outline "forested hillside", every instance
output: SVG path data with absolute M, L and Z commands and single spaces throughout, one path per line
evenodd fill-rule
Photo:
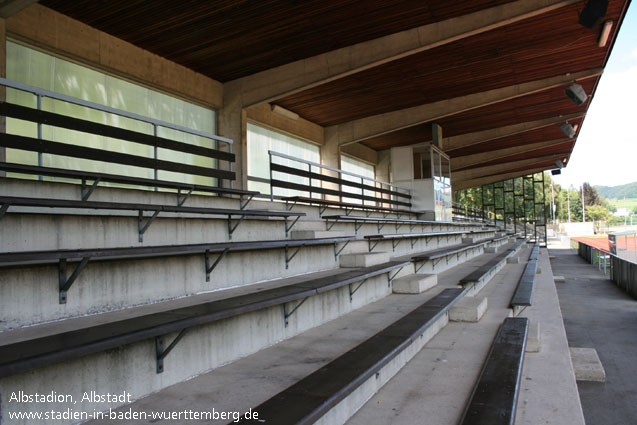
M 637 182 L 633 182 L 628 184 L 616 186 L 594 186 L 598 193 L 605 198 L 610 199 L 615 198 L 619 199 L 624 198 L 637 198 Z

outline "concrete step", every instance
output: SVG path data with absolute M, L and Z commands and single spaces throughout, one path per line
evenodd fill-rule
M 341 255 L 339 257 L 339 261 L 340 267 L 367 267 L 388 262 L 390 258 L 390 254 L 386 252 L 374 252 L 370 253 L 368 252 L 366 253 L 353 253 Z
M 449 312 L 449 320 L 457 322 L 478 322 L 486 312 L 488 307 L 488 299 L 485 297 L 465 297 L 454 305 Z
M 392 285 L 392 292 L 398 294 L 419 294 L 437 285 L 438 281 L 436 274 L 414 274 L 394 279 Z

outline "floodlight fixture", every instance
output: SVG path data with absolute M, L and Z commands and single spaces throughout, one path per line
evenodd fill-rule
M 560 129 L 567 137 L 571 138 L 575 136 L 575 134 L 576 130 L 574 129 L 572 125 L 567 122 L 564 122 L 564 123 L 560 125 Z
M 562 161 L 558 159 L 559 160 L 555 160 L 555 163 L 557 167 L 561 169 L 562 167 L 563 169 L 564 165 Z
M 554 175 L 560 175 L 561 173 L 561 169 L 553 169 L 555 170 L 551 170 L 551 174 Z
M 568 97 L 577 105 L 581 105 L 586 101 L 588 97 L 582 86 L 574 81 L 570 86 L 566 88 L 565 92 Z

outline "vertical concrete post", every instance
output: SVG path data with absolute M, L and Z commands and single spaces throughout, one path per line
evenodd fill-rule
M 444 151 L 442 127 L 438 124 L 437 123 L 433 123 L 431 124 L 432 128 L 432 144 L 438 148 Z
M 223 107 L 218 112 L 218 133 L 223 137 L 229 138 L 233 140 L 232 150 L 236 157 L 236 161 L 233 164 L 233 170 L 236 174 L 236 179 L 233 186 L 234 188 L 247 189 L 247 114 L 242 106 L 241 91 L 232 82 L 224 85 L 223 98 Z M 223 142 L 220 146 L 221 150 L 228 150 Z M 223 186 L 227 186 L 226 181 Z
M 321 149 L 321 164 L 334 168 L 340 169 L 340 149 L 338 141 L 337 132 L 334 128 L 329 127 L 325 129 L 325 142 Z M 339 185 L 329 182 L 322 182 L 322 187 L 327 189 L 340 190 Z M 323 169 L 322 174 L 335 177 L 340 177 L 337 173 L 330 170 Z M 339 197 L 329 195 L 326 195 L 324 199 L 340 201 Z

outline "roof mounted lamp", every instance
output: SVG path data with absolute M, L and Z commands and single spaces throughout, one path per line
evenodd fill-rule
M 609 2 L 608 0 L 588 0 L 581 13 L 579 17 L 579 24 L 583 26 L 591 29 L 595 27 L 606 15 L 607 10 Z
M 572 138 L 575 136 L 575 132 L 576 132 L 575 128 L 570 124 L 568 122 L 564 122 L 564 123 L 560 125 L 560 129 L 567 137 Z
M 581 105 L 586 101 L 588 97 L 583 87 L 579 83 L 574 82 L 570 86 L 566 88 L 565 92 L 568 97 L 577 105 Z

